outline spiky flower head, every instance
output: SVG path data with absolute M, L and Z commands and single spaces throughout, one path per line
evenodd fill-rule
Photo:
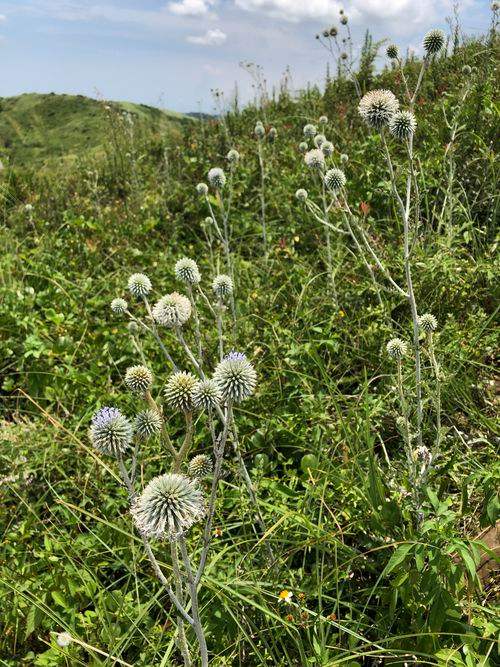
M 338 29 L 334 26 L 333 25 L 330 29 L 329 33 L 331 37 L 336 37 L 338 33 Z
M 440 29 L 432 29 L 425 35 L 422 43 L 426 54 L 430 55 L 437 54 L 443 47 L 445 43 L 445 33 Z
M 135 418 L 134 427 L 135 432 L 140 439 L 145 440 L 160 433 L 162 426 L 162 415 L 156 410 L 150 409 L 139 412 Z
M 164 395 L 167 402 L 174 409 L 184 412 L 189 412 L 193 410 L 193 391 L 198 381 L 192 373 L 184 371 L 178 371 L 170 376 L 166 384 L 164 391 Z
M 408 140 L 414 134 L 417 124 L 416 118 L 412 112 L 403 110 L 395 113 L 389 121 L 389 130 L 393 136 L 400 140 Z
M 119 409 L 112 407 L 103 407 L 94 414 L 91 421 L 90 434 L 91 440 L 93 445 L 100 453 L 116 457 L 120 454 L 124 454 L 131 444 L 133 433 L 132 425 Z
M 227 153 L 226 158 L 231 165 L 233 165 L 237 164 L 240 158 L 240 155 L 238 151 L 234 149 L 232 149 Z
M 321 115 L 318 121 L 318 123 L 321 125 L 327 125 L 328 123 L 328 117 L 325 115 Z
M 212 283 L 212 287 L 213 291 L 218 298 L 222 300 L 226 299 L 233 292 L 234 286 L 231 277 L 225 274 L 218 274 L 214 279 Z
M 216 382 L 212 379 L 205 379 L 197 382 L 192 391 L 192 403 L 195 408 L 201 410 L 205 409 L 206 410 L 214 408 L 222 402 L 222 395 Z
M 201 182 L 197 184 L 196 189 L 198 195 L 202 196 L 206 196 L 208 193 L 208 187 L 206 183 Z
M 318 134 L 314 137 L 313 141 L 314 145 L 318 148 L 321 148 L 322 144 L 326 141 L 326 138 L 324 134 Z
M 139 330 L 139 325 L 133 320 L 128 323 L 127 328 L 129 332 L 131 335 L 135 335 L 137 334 Z
M 307 166 L 312 169 L 316 169 L 320 170 L 324 168 L 325 164 L 325 155 L 321 149 L 313 149 L 308 151 L 305 155 L 304 160 Z
M 264 126 L 261 121 L 258 121 L 255 126 L 254 130 L 254 134 L 258 139 L 262 139 L 265 135 L 265 130 Z
M 310 138 L 314 137 L 317 133 L 317 129 L 315 125 L 311 124 L 306 124 L 303 128 L 303 132 L 304 136 Z
M 213 377 L 224 399 L 235 402 L 239 402 L 251 395 L 255 390 L 257 379 L 257 375 L 253 366 L 243 353 L 232 351 L 217 365 Z
M 325 29 L 326 30 L 323 30 L 322 34 L 324 38 L 328 38 L 330 36 L 329 34 L 329 30 Z
M 394 60 L 399 58 L 399 50 L 396 44 L 389 44 L 386 49 L 386 53 L 388 58 Z
M 188 298 L 176 292 L 164 296 L 153 306 L 152 313 L 154 320 L 159 324 L 171 328 L 184 326 L 191 314 L 191 304 Z
M 348 23 L 348 19 L 346 15 L 342 15 L 340 19 L 340 21 L 342 25 L 346 25 Z
M 213 188 L 217 190 L 221 190 L 224 186 L 226 182 L 226 177 L 223 169 L 218 167 L 214 167 L 209 170 L 208 175 L 208 180 L 210 184 Z
M 462 73 L 466 76 L 470 76 L 472 72 L 472 70 L 471 66 L 467 64 L 462 67 Z
M 305 153 L 307 151 L 308 147 L 308 146 L 307 142 L 300 142 L 299 145 L 299 150 L 301 153 Z
M 183 475 L 167 473 L 152 479 L 132 505 L 131 512 L 137 528 L 145 537 L 160 539 L 165 538 L 171 541 L 176 540 L 204 515 L 204 508 L 202 492 L 194 481 Z
M 497 12 L 500 6 L 498 2 L 493 2 L 491 5 L 491 9 L 493 12 Z
M 425 313 L 418 318 L 418 324 L 421 330 L 427 333 L 433 332 L 437 329 L 438 323 L 436 318 L 433 314 L 429 313 Z
M 342 52 L 340 55 L 341 59 L 343 60 L 347 60 L 348 58 L 348 54 L 346 52 Z
M 321 147 L 321 151 L 322 151 L 325 157 L 329 157 L 333 154 L 334 150 L 334 148 L 333 143 L 329 141 L 325 141 L 322 145 Z
M 191 285 L 195 285 L 199 283 L 201 279 L 201 275 L 196 262 L 192 259 L 185 257 L 180 259 L 176 262 L 174 270 L 177 278 L 187 284 Z
M 278 134 L 277 130 L 275 127 L 271 127 L 268 132 L 268 140 L 270 143 L 274 143 L 276 141 Z
M 213 469 L 213 464 L 212 460 L 208 455 L 201 454 L 192 458 L 190 462 L 188 468 L 189 476 L 193 478 L 201 479 L 206 477 L 212 473 Z
M 332 168 L 326 172 L 324 177 L 326 186 L 332 191 L 336 192 L 346 185 L 346 178 L 344 172 L 337 168 Z
M 373 128 L 380 129 L 389 122 L 392 117 L 399 109 L 399 102 L 392 92 L 388 90 L 380 89 L 371 91 L 365 94 L 358 105 L 358 112 L 366 123 Z
M 116 314 L 123 314 L 127 311 L 128 305 L 127 301 L 122 298 L 116 298 L 112 300 L 111 305 L 111 310 Z
M 340 161 L 343 163 L 347 163 L 349 159 L 349 156 L 346 154 L 344 153 L 340 155 Z
M 387 344 L 386 348 L 389 355 L 394 358 L 399 359 L 407 354 L 407 344 L 399 338 L 392 338 Z
M 142 273 L 135 273 L 129 277 L 128 282 L 128 288 L 132 295 L 138 298 L 144 298 L 151 292 L 152 286 L 151 282 L 148 276 Z
M 153 376 L 150 370 L 145 365 L 135 365 L 127 369 L 125 377 L 125 382 L 130 391 L 139 394 L 143 394 L 152 387 L 153 380 Z
M 296 191 L 295 195 L 298 200 L 304 202 L 306 201 L 308 197 L 308 193 L 306 189 L 301 188 Z

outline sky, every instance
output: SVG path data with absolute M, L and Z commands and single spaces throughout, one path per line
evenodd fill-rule
M 445 18 L 453 15 L 453 0 L 259 0 L 0 0 L 0 54 L 2 65 L 0 96 L 16 95 L 25 92 L 49 92 L 77 94 L 143 103 L 184 112 L 215 110 L 211 89 L 220 89 L 230 98 L 237 82 L 240 97 L 244 102 L 252 96 L 251 77 L 238 63 L 245 61 L 261 65 L 270 87 L 279 80 L 286 67 L 290 66 L 293 90 L 308 83 L 323 84 L 328 55 L 315 38 L 316 33 L 332 25 L 339 26 L 339 10 L 343 9 L 348 19 L 354 43 L 359 44 L 367 27 L 377 40 L 386 38 L 404 50 L 409 47 L 418 53 L 423 35 L 432 27 L 449 28 Z M 490 2 L 485 0 L 460 0 L 459 5 L 460 23 L 465 34 L 485 33 L 491 20 Z

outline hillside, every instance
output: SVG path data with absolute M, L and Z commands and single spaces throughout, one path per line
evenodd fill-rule
M 115 102 L 101 101 L 80 95 L 50 94 L 29 93 L 14 97 L 0 98 L 0 159 L 4 165 L 9 164 L 13 166 L 40 166 L 48 162 L 66 161 L 87 153 L 99 151 L 109 134 L 111 123 L 115 123 L 127 112 L 134 120 L 134 131 L 147 132 L 158 134 L 176 132 L 182 124 L 191 122 L 187 116 L 144 105 L 127 102 Z

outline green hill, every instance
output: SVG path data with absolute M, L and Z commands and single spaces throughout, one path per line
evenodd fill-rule
M 193 122 L 186 116 L 144 105 L 125 102 L 115 102 L 101 101 L 80 95 L 30 93 L 8 98 L 0 98 L 0 158 L 2 163 L 14 166 L 42 166 L 48 162 L 67 161 L 89 152 L 98 152 L 111 134 L 112 126 L 132 118 L 134 132 L 160 134 L 176 132 L 181 124 Z

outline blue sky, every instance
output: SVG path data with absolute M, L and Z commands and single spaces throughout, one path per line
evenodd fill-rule
M 26 92 L 64 92 L 146 103 L 181 111 L 213 110 L 211 88 L 223 89 L 229 98 L 236 80 L 243 100 L 251 94 L 251 77 L 239 67 L 239 61 L 251 61 L 262 65 L 269 83 L 277 82 L 288 64 L 291 68 L 293 88 L 299 88 L 308 81 L 322 83 L 327 55 L 313 36 L 324 27 L 339 24 L 339 9 L 344 8 L 356 44 L 368 26 L 377 39 L 388 38 L 404 49 L 409 46 L 418 52 L 423 34 L 431 27 L 448 28 L 445 17 L 453 15 L 453 0 L 327 0 L 119 0 L 0 0 L 0 50 L 2 61 L 0 97 Z M 461 25 L 466 34 L 485 32 L 491 18 L 490 3 L 485 0 L 462 0 L 460 4 Z

